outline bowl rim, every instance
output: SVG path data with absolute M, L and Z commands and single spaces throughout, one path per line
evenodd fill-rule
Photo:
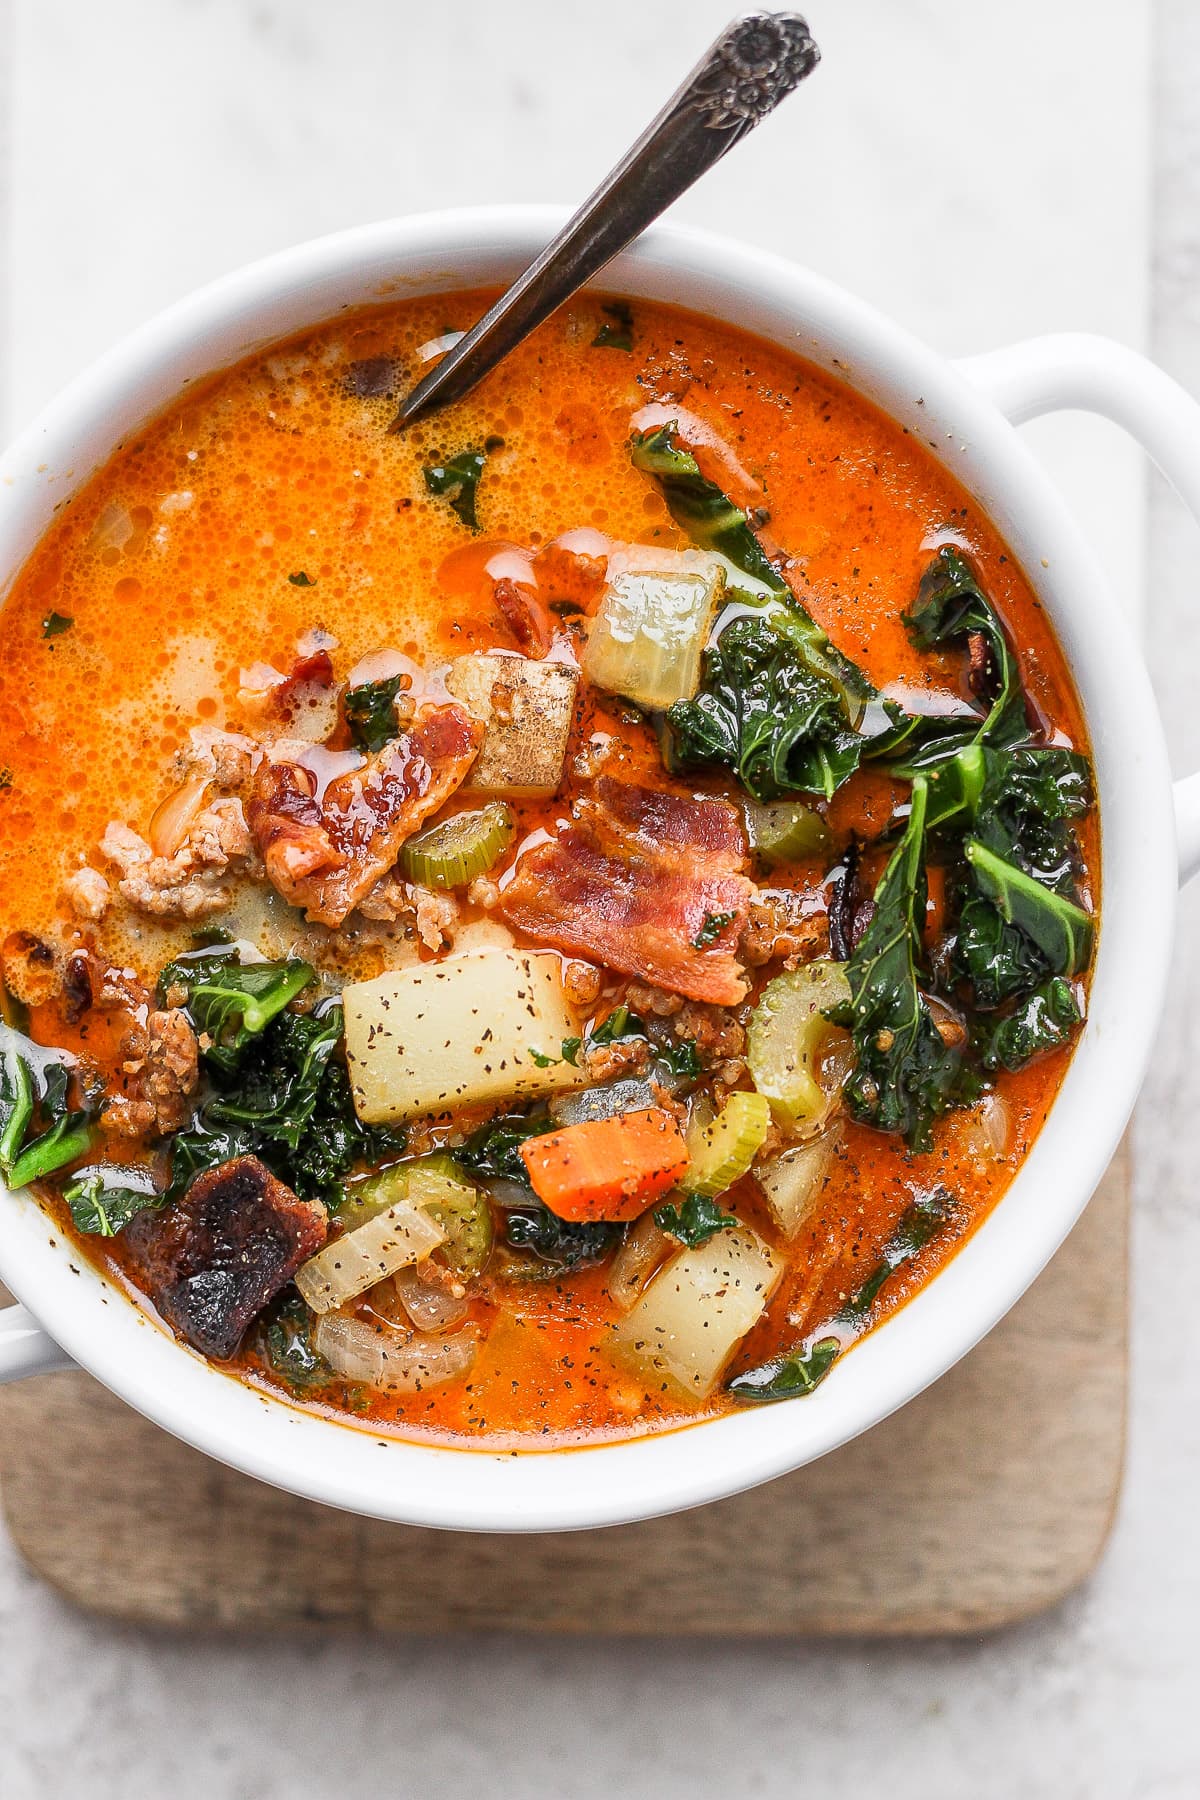
M 755 1409 L 640 1438 L 565 1450 L 505 1452 L 384 1437 L 301 1410 L 202 1361 L 134 1304 L 111 1305 L 112 1285 L 88 1264 L 79 1270 L 56 1237 L 54 1224 L 29 1195 L 0 1192 L 0 1277 L 71 1356 L 121 1397 L 176 1436 L 246 1473 L 324 1503 L 407 1524 L 463 1530 L 559 1531 L 630 1522 L 724 1497 L 817 1459 L 880 1421 L 952 1367 L 1022 1295 L 1075 1223 L 1119 1142 L 1151 1049 L 1167 973 L 1176 895 L 1175 836 L 1166 745 L 1138 644 L 1058 493 L 1003 414 L 951 363 L 874 308 L 812 271 L 721 235 L 660 223 L 591 285 L 635 297 L 677 300 L 684 280 L 690 308 L 765 337 L 843 380 L 916 432 L 974 495 L 1017 555 L 1046 605 L 1076 680 L 1092 740 L 1100 805 L 1104 902 L 1088 1022 L 1047 1120 L 1007 1193 L 934 1281 L 863 1341 L 805 1405 Z M 313 239 L 226 275 L 143 324 L 81 374 L 30 424 L 0 461 L 0 575 L 5 591 L 60 502 L 88 479 L 128 429 L 173 404 L 188 382 L 351 306 L 485 283 L 463 272 L 485 265 L 503 282 L 533 257 L 567 216 L 563 208 L 502 206 L 413 215 Z M 296 325 L 267 325 L 282 310 L 296 313 Z M 369 282 L 356 301 L 338 297 Z

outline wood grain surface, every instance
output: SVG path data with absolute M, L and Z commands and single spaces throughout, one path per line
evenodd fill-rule
M 619 1635 L 963 1634 L 1000 1627 L 1054 1604 L 1090 1573 L 1105 1543 L 1119 1492 L 1125 1432 L 1128 1162 L 1122 1151 L 1073 1236 L 1023 1300 L 967 1359 L 900 1413 L 822 1462 L 752 1492 L 681 1516 L 597 1532 L 523 1538 L 449 1534 L 381 1524 L 299 1500 L 230 1471 L 158 1431 L 84 1374 L 56 1374 L 0 1391 L 0 1492 L 12 1537 L 33 1567 L 78 1606 L 138 1624 L 227 1629 L 327 1627 L 436 1631 L 520 1630 Z

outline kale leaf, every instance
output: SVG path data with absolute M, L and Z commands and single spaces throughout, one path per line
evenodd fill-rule
M 295 1288 L 287 1288 L 263 1316 L 259 1326 L 259 1339 L 264 1359 L 294 1395 L 330 1385 L 335 1379 L 334 1372 L 312 1343 L 313 1316 Z
M 909 821 L 877 887 L 872 918 L 845 968 L 852 997 L 830 1017 L 853 1033 L 857 1062 L 843 1089 L 850 1112 L 862 1123 L 903 1135 L 913 1151 L 930 1148 L 932 1120 L 970 1095 L 974 1085 L 960 1048 L 942 1038 L 917 978 L 923 952 L 922 931 L 926 900 L 924 845 L 928 782 L 924 774 L 914 778 Z
M 728 1391 L 738 1400 L 763 1403 L 807 1396 L 813 1392 L 829 1372 L 841 1350 L 840 1340 L 832 1335 L 815 1340 L 807 1349 L 777 1359 L 733 1377 L 728 1384 Z
M 538 1261 L 522 1272 L 545 1280 L 604 1260 L 614 1248 L 621 1231 L 621 1227 L 605 1221 L 579 1222 L 563 1220 L 540 1202 L 531 1198 L 530 1202 L 507 1207 L 504 1234 L 505 1242 L 514 1250 L 531 1252 Z
M 111 1238 L 121 1231 L 138 1212 L 162 1207 L 166 1197 L 158 1190 L 152 1171 L 143 1165 L 124 1166 L 110 1163 L 101 1163 L 79 1170 L 65 1188 L 63 1197 L 69 1208 L 76 1230 L 88 1234 Z
M 404 679 L 402 673 L 392 677 L 361 684 L 347 690 L 342 698 L 343 713 L 355 747 L 366 754 L 375 754 L 400 734 L 395 703 Z
M 1056 977 L 1040 984 L 1022 997 L 1007 1016 L 977 1021 L 972 1034 L 973 1044 L 983 1067 L 991 1073 L 999 1069 L 1018 1070 L 1036 1057 L 1064 1045 L 1082 1020 L 1082 1013 L 1070 983 L 1062 977 Z
M 667 714 L 677 765 L 684 768 L 718 763 L 732 768 L 743 787 L 757 800 L 766 801 L 794 791 L 831 796 L 859 765 L 865 741 L 848 723 L 841 689 L 805 659 L 798 642 L 781 634 L 767 616 L 741 616 L 725 627 L 715 644 L 704 652 L 702 686 L 694 699 L 674 702 Z
M 255 1154 L 302 1198 L 320 1198 L 333 1208 L 342 1202 L 342 1178 L 358 1165 L 376 1163 L 387 1151 L 404 1148 L 404 1133 L 362 1125 L 356 1113 L 346 1072 L 335 1054 L 342 1038 L 342 1008 L 334 1004 L 315 1014 L 280 1013 L 243 1049 L 235 1068 L 206 1056 L 215 1091 L 198 1109 L 191 1122 L 171 1140 L 170 1198 L 182 1193 L 197 1174 L 241 1154 Z
M 693 454 L 677 442 L 678 424 L 677 420 L 644 432 L 635 432 L 630 440 L 630 455 L 634 468 L 655 478 L 674 522 L 699 546 L 721 554 L 738 569 L 780 596 L 791 596 L 789 587 L 763 550 L 746 514 L 714 483 L 703 476 Z
M 945 1187 L 937 1187 L 928 1193 L 917 1196 L 901 1217 L 885 1245 L 879 1261 L 863 1283 L 836 1314 L 837 1322 L 862 1327 L 869 1318 L 876 1299 L 887 1281 L 901 1266 L 915 1259 L 952 1218 L 955 1207 L 954 1197 Z
M 447 498 L 452 510 L 461 521 L 472 530 L 479 530 L 476 507 L 478 485 L 487 459 L 486 452 L 466 450 L 442 463 L 425 465 L 423 474 L 427 490 L 433 495 Z
M 453 1160 L 476 1175 L 512 1181 L 528 1187 L 528 1172 L 520 1154 L 520 1146 L 529 1139 L 556 1130 L 554 1121 L 545 1113 L 535 1115 L 515 1114 L 501 1116 L 488 1121 L 469 1136 L 465 1143 L 451 1150 Z
M 738 1223 L 735 1217 L 722 1211 L 715 1200 L 702 1195 L 687 1195 L 679 1208 L 668 1202 L 654 1209 L 654 1220 L 662 1231 L 677 1238 L 688 1247 L 695 1247 L 705 1242 L 718 1231 Z
M 574 1222 L 561 1219 L 533 1195 L 519 1147 L 529 1139 L 556 1130 L 555 1122 L 545 1113 L 501 1115 L 481 1127 L 451 1152 L 453 1159 L 474 1176 L 526 1190 L 515 1198 L 502 1187 L 491 1195 L 506 1215 L 501 1236 L 510 1249 L 527 1254 L 531 1260 L 509 1271 L 509 1275 L 546 1280 L 604 1259 L 615 1246 L 621 1228 L 606 1222 Z
M 1029 725 L 1019 664 L 995 608 L 983 592 L 970 562 L 956 546 L 944 545 L 922 576 L 915 604 L 903 616 L 913 645 L 922 652 L 953 645 L 971 648 L 971 688 L 976 708 L 967 717 L 906 715 L 892 708 L 893 727 L 873 742 L 870 755 L 887 760 L 892 773 L 906 779 L 973 744 L 1003 749 L 1029 739 Z
M 1093 802 L 1087 759 L 1055 747 L 1029 746 L 1003 752 L 983 751 L 984 780 L 970 812 L 970 834 L 965 838 L 961 909 L 953 960 L 956 973 L 969 983 L 975 1004 L 989 1010 L 1030 991 L 1048 975 L 1073 975 L 1085 967 L 1091 952 L 1093 919 L 1079 904 L 1076 883 L 1080 854 L 1068 821 L 1083 815 Z
M 633 315 L 629 304 L 621 299 L 601 305 L 601 312 L 607 316 L 592 341 L 592 347 L 608 347 L 631 353 L 633 346 Z
M 198 1032 L 211 1040 L 204 1053 L 209 1064 L 233 1071 L 247 1045 L 266 1028 L 315 977 L 313 966 L 299 959 L 242 964 L 234 946 L 187 953 L 165 966 L 158 979 L 158 994 L 162 1002 L 182 990 L 183 1002 Z
M 44 1048 L 7 1024 L 0 1024 L 0 1171 L 9 1187 L 16 1190 L 57 1170 L 87 1151 L 93 1142 L 93 1110 L 89 1105 L 72 1110 L 68 1097 L 75 1062 L 64 1053 Z
M 667 1074 L 676 1082 L 683 1084 L 698 1081 L 703 1074 L 705 1066 L 694 1039 L 684 1038 L 669 1044 L 656 1046 L 656 1058 L 664 1067 Z

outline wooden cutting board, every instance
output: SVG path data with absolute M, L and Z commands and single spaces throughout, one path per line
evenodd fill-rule
M 1073 1236 L 1023 1300 L 979 1347 L 935 1387 L 864 1437 L 798 1474 L 686 1515 L 598 1532 L 523 1538 L 444 1534 L 372 1522 L 293 1498 L 230 1471 L 163 1434 L 82 1373 L 53 1375 L 0 1391 L 0 1493 L 12 1538 L 35 1569 L 78 1606 L 136 1624 L 255 1630 L 331 1626 L 428 1632 L 493 1629 L 608 1634 L 765 1636 L 977 1632 L 1017 1621 L 1055 1603 L 1091 1572 L 1105 1544 L 1119 1492 L 1126 1421 L 1129 1164 L 1122 1151 Z

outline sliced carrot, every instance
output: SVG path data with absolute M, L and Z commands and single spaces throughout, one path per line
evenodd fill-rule
M 670 1189 L 688 1166 L 688 1153 L 675 1117 L 664 1109 L 652 1108 L 608 1119 L 582 1122 L 554 1133 L 527 1140 L 520 1148 L 535 1194 L 559 1217 L 570 1220 L 626 1220 L 640 1215 L 653 1199 Z

